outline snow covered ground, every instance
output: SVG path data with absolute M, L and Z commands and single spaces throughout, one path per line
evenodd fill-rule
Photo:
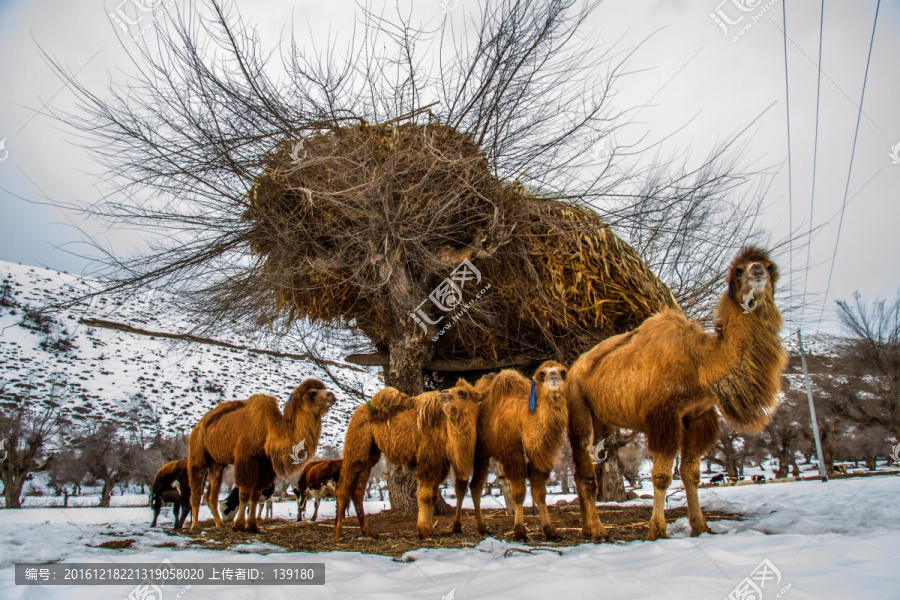
M 83 599 L 100 600 L 126 598 L 134 586 L 15 586 L 12 563 L 30 561 L 91 561 L 121 565 L 128 562 L 172 563 L 322 562 L 327 570 L 325 586 L 194 586 L 187 590 L 166 585 L 164 598 L 204 599 L 257 598 L 457 598 L 619 598 L 724 599 L 767 560 L 768 574 L 761 600 L 776 598 L 895 599 L 900 597 L 900 476 L 702 489 L 700 493 L 705 508 L 743 512 L 749 519 L 739 522 L 715 522 L 710 525 L 717 534 L 690 539 L 686 518 L 669 525 L 669 540 L 572 547 L 546 550 L 487 539 L 471 550 L 421 550 L 406 554 L 403 561 L 357 553 L 285 553 L 271 546 L 249 544 L 224 552 L 188 549 L 187 539 L 148 529 L 149 508 L 36 508 L 0 512 L 0 599 Z M 131 549 L 118 551 L 90 547 L 123 536 L 138 540 Z M 294 503 L 276 504 L 276 515 L 292 519 L 297 512 Z M 333 503 L 325 501 L 320 513 L 333 516 Z M 376 511 L 384 507 L 382 502 L 369 502 L 366 509 Z M 683 504 L 675 495 L 669 507 Z M 169 516 L 160 523 L 170 525 Z

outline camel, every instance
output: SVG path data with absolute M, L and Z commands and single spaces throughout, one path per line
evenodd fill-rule
M 238 512 L 233 525 L 233 530 L 258 532 L 256 508 L 261 492 L 273 484 L 276 475 L 286 478 L 293 478 L 303 469 L 307 456 L 315 455 L 321 431 L 322 418 L 337 399 L 318 379 L 306 379 L 293 391 L 282 412 L 275 397 L 259 394 L 246 400 L 222 402 L 202 417 L 190 435 L 188 460 L 191 491 L 192 519 L 191 531 L 200 531 L 198 515 L 204 479 L 209 472 L 209 486 L 206 501 L 213 515 L 216 527 L 223 527 L 218 508 L 218 500 L 224 467 L 234 463 L 235 485 L 240 488 Z M 249 507 L 249 519 L 244 517 Z
M 531 381 L 513 370 L 502 370 L 493 381 L 487 398 L 480 403 L 473 477 L 470 485 L 478 530 L 482 534 L 490 533 L 484 523 L 480 505 L 490 459 L 496 458 L 510 486 L 515 507 L 514 538 L 527 540 L 524 518 L 525 479 L 527 474 L 531 487 L 533 500 L 537 507 L 546 540 L 561 540 L 552 524 L 546 505 L 546 483 L 560 453 L 567 430 L 567 371 L 564 366 L 553 361 L 547 361 L 536 370 Z M 533 412 L 529 404 L 532 393 L 534 397 Z
M 685 486 L 692 537 L 709 531 L 700 508 L 697 489 L 700 477 L 700 460 L 717 441 L 720 413 L 735 429 L 757 433 L 769 422 L 780 391 L 780 376 L 787 363 L 787 354 L 779 337 L 783 319 L 773 300 L 778 269 L 764 250 L 745 246 L 731 263 L 726 276 L 727 290 L 720 296 L 715 315 L 715 332 L 705 332 L 699 323 L 687 319 L 679 310 L 668 309 L 649 318 L 633 331 L 609 338 L 578 358 L 571 368 L 568 393 L 569 435 L 574 457 L 576 485 L 582 514 L 582 534 L 596 542 L 610 540 L 596 510 L 593 493 L 592 443 L 612 433 L 617 426 L 645 433 L 653 464 L 654 501 L 648 540 L 667 537 L 664 510 L 666 491 L 671 483 L 675 456 L 681 451 L 680 473 Z
M 190 510 L 190 488 L 189 484 L 187 460 L 182 459 L 164 464 L 156 473 L 152 486 L 152 502 L 153 518 L 151 527 L 156 527 L 159 513 L 164 502 L 171 502 L 173 506 L 174 530 L 180 530 Z
M 335 540 L 341 540 L 343 514 L 351 497 L 354 504 L 362 533 L 377 540 L 378 536 L 367 524 L 363 504 L 363 496 L 371 468 L 377 463 L 383 453 L 389 462 L 414 468 L 417 482 L 418 515 L 417 526 L 419 539 L 429 539 L 433 533 L 433 512 L 439 484 L 445 479 L 452 467 L 456 481 L 457 525 L 469 477 L 472 472 L 477 423 L 479 394 L 463 379 L 459 379 L 454 388 L 424 393 L 412 398 L 390 387 L 381 390 L 368 402 L 356 410 L 350 420 L 344 444 L 343 463 L 336 491 L 337 506 L 335 526 Z

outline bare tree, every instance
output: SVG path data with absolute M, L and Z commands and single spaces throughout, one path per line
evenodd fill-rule
M 730 205 L 726 201 L 757 175 L 739 168 L 733 139 L 695 166 L 667 164 L 629 169 L 624 160 L 646 148 L 615 148 L 601 161 L 590 151 L 627 123 L 628 112 L 612 107 L 613 89 L 627 72 L 631 52 L 614 54 L 593 44 L 582 28 L 600 0 L 492 1 L 481 4 L 472 32 L 456 32 L 448 19 L 436 31 L 362 10 L 359 37 L 347 46 L 307 53 L 294 41 L 280 52 L 280 71 L 252 28 L 216 0 L 182 13 L 174 8 L 129 50 L 135 70 L 131 80 L 100 96 L 55 65 L 80 100 L 80 113 L 57 115 L 80 132 L 101 166 L 109 192 L 98 202 L 75 208 L 116 228 L 143 232 L 148 250 L 134 257 L 109 254 L 100 241 L 93 244 L 112 279 L 107 291 L 167 285 L 196 313 L 198 329 L 216 330 L 225 321 L 253 330 L 284 332 L 313 324 L 327 337 L 349 329 L 358 341 L 386 354 L 385 382 L 413 395 L 425 390 L 424 368 L 439 350 L 447 359 L 493 358 L 537 364 L 549 354 L 566 361 L 608 334 L 628 329 L 669 303 L 671 296 L 628 245 L 620 244 L 607 225 L 618 226 L 661 273 L 689 312 L 698 312 L 715 294 L 718 249 L 755 238 L 756 197 Z M 410 317 L 453 266 L 468 258 L 477 259 L 501 292 L 475 305 L 436 346 L 436 327 L 421 327 Z M 405 510 L 415 510 L 413 477 L 405 472 L 392 479 Z M 575 246 L 598 259 L 575 272 L 568 257 Z M 613 286 L 584 283 L 628 273 Z M 327 367 L 321 347 L 311 349 L 317 364 Z M 587 250 L 600 238 L 608 251 Z
M 81 455 L 86 471 L 95 479 L 103 483 L 99 506 L 108 508 L 113 489 L 118 485 L 129 480 L 135 474 L 135 466 L 142 452 L 138 447 L 122 439 L 117 425 L 107 422 L 92 424 L 87 432 L 77 442 L 81 449 Z
M 49 395 L 42 406 L 38 403 L 38 399 L 30 395 L 23 397 L 15 393 L 6 393 L 6 389 L 0 389 L 0 396 L 11 397 L 15 408 L 0 412 L 0 471 L 0 478 L 4 486 L 5 508 L 21 508 L 21 495 L 24 484 L 30 477 L 32 473 L 47 470 L 53 459 L 47 455 L 47 446 L 59 431 L 61 406 L 58 402 L 65 390 L 65 385 L 57 382 L 51 385 Z

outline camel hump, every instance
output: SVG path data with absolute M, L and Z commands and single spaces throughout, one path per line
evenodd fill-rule
M 417 410 L 417 422 L 420 430 L 436 426 L 441 422 L 443 413 L 443 403 L 440 398 L 440 392 L 435 391 L 425 393 L 415 398 L 415 402 Z
M 511 369 L 507 369 L 502 371 L 497 375 L 492 384 L 490 390 L 491 397 L 510 397 L 527 398 L 530 393 L 530 382 L 517 372 Z
M 227 414 L 231 413 L 242 408 L 246 405 L 246 401 L 225 401 L 220 403 L 202 417 L 199 425 L 202 425 L 208 427 L 212 425 L 222 417 Z
M 376 417 L 387 418 L 401 411 L 412 407 L 411 399 L 407 395 L 392 387 L 386 387 L 375 394 L 369 402 L 369 407 Z

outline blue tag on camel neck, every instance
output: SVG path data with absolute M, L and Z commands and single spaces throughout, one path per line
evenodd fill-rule
M 531 389 L 529 403 L 529 410 L 532 414 L 535 410 L 536 406 L 536 399 L 535 392 L 536 382 L 532 379 L 531 385 Z

